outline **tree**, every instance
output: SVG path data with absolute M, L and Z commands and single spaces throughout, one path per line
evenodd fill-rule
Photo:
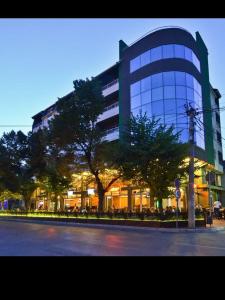
M 29 135 L 27 136 L 21 131 L 16 132 L 12 130 L 12 131 L 8 133 L 4 133 L 0 141 L 0 150 L 6 160 L 0 164 L 3 165 L 3 171 L 2 180 L 3 184 L 2 189 L 7 190 L 11 192 L 21 194 L 25 202 L 26 209 L 29 210 L 30 208 L 31 202 L 30 202 L 32 194 L 37 187 L 31 166 L 31 153 L 29 145 Z
M 132 116 L 126 130 L 124 132 L 123 138 L 120 144 L 120 151 L 121 155 L 118 163 L 121 164 L 124 178 L 132 181 L 142 187 L 146 187 L 150 188 L 150 194 L 151 206 L 154 206 L 154 198 L 158 198 L 160 209 L 162 206 L 162 199 L 169 196 L 171 193 L 169 187 L 172 186 L 175 178 L 181 177 L 186 173 L 187 169 L 183 162 L 188 154 L 188 145 L 179 142 L 179 133 L 174 134 L 174 128 L 159 124 L 159 120 L 154 119 L 149 119 L 146 114 L 142 115 L 140 113 L 136 118 Z
M 56 105 L 58 113 L 50 123 L 49 129 L 51 133 L 52 139 L 57 146 L 66 147 L 66 151 L 73 153 L 75 158 L 76 164 L 81 166 L 85 170 L 89 170 L 95 179 L 99 201 L 99 211 L 103 211 L 104 203 L 104 196 L 110 187 L 122 175 L 118 172 L 115 172 L 110 180 L 105 185 L 102 179 L 103 173 L 115 166 L 114 158 L 112 155 L 112 147 L 117 148 L 116 144 L 110 143 L 104 140 L 104 133 L 99 127 L 97 123 L 98 117 L 104 110 L 104 99 L 99 82 L 94 77 L 90 80 L 74 80 L 74 91 L 72 95 L 69 99 L 60 98 Z

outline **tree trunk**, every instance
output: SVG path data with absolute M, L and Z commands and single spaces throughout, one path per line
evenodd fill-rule
M 57 212 L 58 205 L 58 201 L 57 194 L 54 198 L 54 212 Z
M 64 203 L 64 199 L 62 195 L 60 195 L 60 210 L 63 211 L 65 210 Z
M 30 211 L 31 207 L 31 202 L 29 198 L 26 198 L 24 197 L 26 211 Z
M 99 212 L 103 212 L 104 210 L 104 202 L 105 188 L 104 190 L 103 185 L 98 176 L 95 176 L 97 185 L 98 199 L 99 200 L 98 205 L 98 210 Z
M 150 208 L 153 207 L 155 207 L 154 195 L 151 191 L 151 188 L 150 191 Z

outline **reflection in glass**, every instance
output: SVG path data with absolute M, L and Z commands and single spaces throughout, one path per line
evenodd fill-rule
M 151 88 L 154 88 L 163 86 L 162 75 L 162 73 L 158 73 L 151 76 Z
M 136 107 L 141 106 L 141 99 L 140 95 L 136 95 L 138 96 L 135 96 L 131 98 L 131 109 L 136 108 Z
M 179 98 L 186 99 L 186 88 L 183 86 L 176 86 L 176 98 Z
M 141 67 L 140 60 L 140 56 L 137 57 L 130 61 L 130 73 L 131 73 L 140 68 Z
M 176 85 L 180 85 L 184 86 L 186 85 L 186 81 L 185 74 L 184 72 L 177 72 L 179 71 L 175 72 L 175 79 Z
M 152 115 L 159 116 L 157 115 L 162 115 L 162 119 L 164 114 L 164 109 L 163 100 L 159 101 L 152 102 Z
M 141 104 L 143 105 L 151 102 L 151 91 L 147 91 L 141 94 Z
M 141 67 L 150 63 L 150 51 L 147 51 L 143 53 L 140 57 L 141 61 L 140 66 L 141 64 Z
M 175 86 L 165 86 L 164 89 L 164 99 L 170 99 L 175 98 Z
M 176 45 L 174 46 L 175 56 L 177 58 L 185 58 L 185 52 L 184 48 L 186 48 L 182 45 Z
M 170 99 L 168 100 L 164 100 L 164 108 L 165 114 L 174 115 L 176 116 L 176 99 Z
M 192 61 L 192 50 L 190 48 L 186 47 L 185 48 L 185 59 L 190 61 L 191 63 Z
M 163 99 L 163 88 L 162 87 L 158 88 L 152 89 L 152 101 L 155 101 Z
M 173 71 L 168 72 L 157 73 L 132 84 L 130 89 L 133 96 L 131 99 L 131 110 L 135 116 L 140 113 L 140 109 L 142 109 L 142 115 L 145 111 L 149 117 L 155 116 L 160 118 L 161 123 L 170 125 L 172 124 L 176 124 L 176 130 L 182 130 L 181 139 L 185 143 L 188 139 L 188 118 L 186 112 L 185 104 L 190 103 L 195 108 L 202 109 L 202 99 L 200 94 L 201 90 L 201 84 L 191 75 L 183 72 Z M 196 134 L 197 143 L 198 147 L 205 148 L 204 141 L 204 131 L 199 133 L 203 135 L 200 139 Z
M 141 92 L 143 92 L 151 89 L 151 76 L 149 76 L 141 80 Z
M 160 47 L 162 46 L 151 49 L 151 62 L 152 62 L 162 59 L 162 47 Z
M 166 85 L 175 85 L 175 72 L 173 71 L 169 72 L 163 72 L 163 84 Z
M 172 58 L 174 57 L 174 45 L 164 45 L 163 48 L 163 59 Z
M 145 112 L 149 118 L 152 117 L 152 112 L 151 103 L 150 103 L 146 105 L 143 105 L 142 108 L 142 112 L 143 116 Z
M 173 44 L 167 44 L 169 45 L 165 45 L 150 49 L 130 61 L 130 73 L 131 73 L 144 66 L 152 62 L 157 61 L 163 59 L 174 58 L 178 58 L 185 59 L 191 62 L 195 65 L 199 72 L 200 72 L 200 62 L 199 60 L 193 51 L 189 48 L 183 45 Z
M 131 97 L 132 97 L 136 95 L 140 94 L 140 81 L 137 81 L 139 82 L 135 82 L 133 85 L 132 83 L 130 87 L 130 91 Z
M 131 112 L 134 117 L 136 117 L 136 116 L 141 114 L 141 107 L 137 107 L 139 108 L 132 109 L 132 111 Z

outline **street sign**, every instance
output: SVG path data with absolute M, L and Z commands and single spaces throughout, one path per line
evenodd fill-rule
M 181 196 L 181 193 L 179 189 L 178 188 L 175 192 L 175 195 L 178 200 Z
M 180 185 L 180 179 L 178 178 L 176 178 L 174 182 L 175 187 L 178 189 L 179 189 Z

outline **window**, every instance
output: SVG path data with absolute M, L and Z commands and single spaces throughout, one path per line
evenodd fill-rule
M 186 105 L 189 103 L 195 108 L 202 110 L 202 98 L 199 92 L 201 89 L 200 83 L 190 74 L 178 71 L 171 71 L 169 72 L 163 72 L 154 74 L 134 83 L 130 86 L 130 90 L 131 98 L 130 96 L 131 111 L 135 116 L 142 113 L 142 115 L 146 112 L 147 116 L 150 117 L 155 116 L 157 120 L 158 118 L 160 123 L 170 126 L 173 123 L 176 129 L 182 131 L 181 136 L 181 141 L 186 142 L 188 141 L 189 131 L 189 119 L 186 112 Z M 199 129 L 200 123 L 198 127 L 196 124 L 195 137 L 195 141 L 197 146 L 203 149 L 205 149 L 204 125 L 201 126 L 201 130 Z M 217 135 L 218 144 L 222 139 L 219 127 L 217 125 L 216 128 L 220 134 Z M 219 113 L 218 117 L 214 111 L 214 117 L 215 123 L 219 121 Z M 203 114 L 199 114 L 198 118 L 203 124 Z
M 176 120 L 175 121 L 176 117 L 176 99 L 171 99 L 169 100 L 164 100 L 164 107 L 165 115 L 168 115 L 173 116 L 174 123 Z
M 186 85 L 189 87 L 194 88 L 194 80 L 193 76 L 187 73 L 186 74 Z
M 186 82 L 185 73 L 183 72 L 175 72 L 175 75 L 176 85 L 179 85 L 186 86 Z
M 205 140 L 202 132 L 201 132 L 197 130 L 196 129 L 195 137 L 196 145 L 201 148 L 204 149 L 205 149 Z
M 174 57 L 174 45 L 167 45 L 163 46 L 163 59 L 172 58 Z
M 175 86 L 165 86 L 164 89 L 164 99 L 170 99 L 175 98 Z
M 138 95 L 131 98 L 131 109 L 141 106 L 141 99 L 140 95 Z
M 188 129 L 179 127 L 177 127 L 179 133 L 180 130 L 180 139 L 181 141 L 186 143 L 187 141 L 188 143 L 189 138 Z
M 152 102 L 152 116 L 155 116 L 153 115 L 157 116 L 161 115 L 163 120 L 164 109 L 163 100 L 160 101 L 158 101 Z
M 141 103 L 142 105 L 147 104 L 151 102 L 151 91 L 147 91 L 141 94 Z
M 183 114 L 182 115 L 186 114 L 186 110 L 185 106 L 187 103 L 187 101 L 183 99 L 176 99 L 177 101 L 177 114 L 179 115 Z
M 216 111 L 215 115 L 217 124 L 220 126 L 220 116 Z
M 191 88 L 187 87 L 187 99 L 193 101 L 194 99 L 194 90 Z
M 140 60 L 140 56 L 137 57 L 130 61 L 130 73 L 131 73 L 140 68 L 141 67 Z
M 162 77 L 162 73 L 157 73 L 159 74 L 155 74 L 151 76 L 151 86 L 152 88 L 161 87 L 163 84 Z
M 185 53 L 184 48 L 186 48 L 182 45 L 174 45 L 175 55 L 176 58 L 185 58 Z
M 222 144 L 221 136 L 220 132 L 217 131 L 217 140 L 219 144 Z
M 190 48 L 186 47 L 185 48 L 185 59 L 190 61 L 191 63 L 192 61 L 192 50 Z
M 201 109 L 202 109 L 202 99 L 200 95 L 199 97 L 199 94 L 194 91 L 194 99 L 196 106 L 196 108 Z
M 148 51 L 144 52 L 140 57 L 141 61 L 140 63 L 141 67 L 146 65 L 150 63 L 150 51 Z
M 183 114 L 185 115 L 177 115 L 177 127 L 179 127 L 183 128 L 188 126 L 188 119 L 187 115 Z
M 170 125 L 168 126 L 174 125 L 175 127 L 176 123 L 176 114 L 165 114 L 164 119 L 165 117 L 165 125 Z
M 149 77 L 151 76 L 147 77 L 142 80 L 141 81 L 141 92 L 143 92 L 151 89 L 151 77 Z
M 220 164 L 223 164 L 223 159 L 222 152 L 218 151 L 218 159 Z
M 152 117 L 152 111 L 151 104 L 146 104 L 148 105 L 143 105 L 142 108 L 142 114 L 144 115 L 146 113 L 148 117 Z
M 152 62 L 162 59 L 162 47 L 160 47 L 162 46 L 151 49 L 151 62 Z
M 200 73 L 200 62 L 199 60 L 193 51 L 189 48 L 183 45 L 173 44 L 167 44 L 169 45 L 165 45 L 153 48 L 146 51 L 140 55 L 136 57 L 130 61 L 130 73 L 131 73 L 144 66 L 152 62 L 157 61 L 163 59 L 176 58 L 180 58 L 185 59 L 193 63 L 199 71 Z
M 137 82 L 133 84 L 132 83 L 130 87 L 130 91 L 131 97 L 132 97 L 138 94 L 140 94 L 140 81 Z
M 186 99 L 186 88 L 182 86 L 176 86 L 176 98 L 179 98 Z
M 175 72 L 164 72 L 163 75 L 163 84 L 166 85 L 175 85 Z
M 139 106 L 138 108 L 132 109 L 132 111 L 131 112 L 134 117 L 136 117 L 136 116 L 141 114 L 141 109 Z
M 162 88 L 158 88 L 152 89 L 152 101 L 162 100 L 163 98 L 163 88 L 161 87 Z

